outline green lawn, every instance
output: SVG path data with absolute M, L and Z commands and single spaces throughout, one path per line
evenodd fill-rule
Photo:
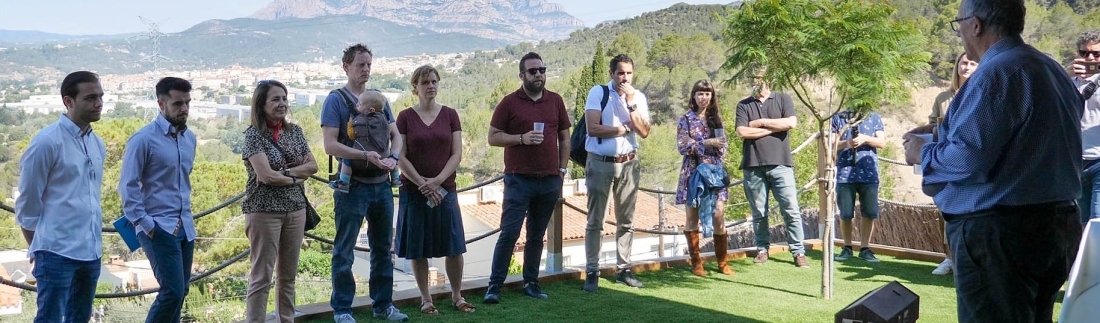
M 477 306 L 477 311 L 471 314 L 459 313 L 450 306 L 449 299 L 435 302 L 441 313 L 437 316 L 422 315 L 417 305 L 400 307 L 401 312 L 409 314 L 411 322 L 726 322 L 832 322 L 835 313 L 872 289 L 897 280 L 920 296 L 920 322 L 956 322 L 955 296 L 952 278 L 929 274 L 936 264 L 879 256 L 884 262 L 873 264 L 854 258 L 837 265 L 834 297 L 831 301 L 820 298 L 821 252 L 809 252 L 812 268 L 801 269 L 794 266 L 789 254 L 776 254 L 766 265 L 755 265 L 750 258 L 730 262 L 737 274 L 731 277 L 718 274 L 714 263 L 708 263 L 709 277 L 695 277 L 684 267 L 639 274 L 646 286 L 635 289 L 602 278 L 599 290 L 596 294 L 582 292 L 580 280 L 549 284 L 542 286 L 551 299 L 540 301 L 523 296 L 519 290 L 505 290 L 501 304 L 489 306 L 481 303 L 482 295 L 467 295 L 466 299 Z M 369 313 L 357 313 L 356 319 L 363 323 L 372 321 Z M 311 322 L 332 322 L 331 318 Z

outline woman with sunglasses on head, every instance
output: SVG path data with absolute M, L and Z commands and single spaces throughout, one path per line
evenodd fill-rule
M 415 69 L 411 78 L 412 91 L 419 99 L 418 104 L 399 113 L 395 124 L 405 144 L 398 163 L 402 174 L 395 237 L 395 251 L 397 256 L 411 260 L 414 274 L 422 299 L 420 311 L 425 314 L 433 315 L 440 314 L 428 289 L 428 258 L 445 258 L 446 275 L 451 285 L 451 302 L 456 310 L 468 313 L 474 312 L 474 307 L 464 299 L 461 293 L 464 261 L 462 256 L 466 251 L 464 231 L 455 183 L 456 171 L 462 157 L 462 131 L 459 116 L 455 110 L 436 102 L 439 79 L 439 72 L 428 64 Z
M 277 80 L 259 81 L 252 98 L 251 125 L 245 132 L 245 141 L 242 154 L 248 175 L 246 190 L 247 195 L 242 203 L 242 210 L 246 219 L 246 233 L 250 246 L 250 264 L 249 283 L 246 298 L 246 322 L 264 322 L 267 314 L 267 306 L 273 271 L 276 276 L 276 314 L 278 322 L 294 322 L 295 281 L 306 219 L 306 201 L 303 192 L 304 181 L 317 172 L 318 168 L 301 127 L 288 121 L 289 105 L 287 99 L 287 88 Z
M 937 96 L 933 104 L 931 113 L 929 116 L 929 126 L 934 127 L 941 123 L 948 107 L 961 86 L 967 81 L 972 74 L 978 67 L 978 62 L 969 60 L 965 53 L 958 55 L 953 66 L 953 70 L 950 88 Z M 952 273 L 952 263 L 950 251 L 946 238 L 945 223 L 943 217 L 937 217 L 941 233 L 944 232 L 944 250 L 946 257 L 931 273 L 935 275 L 946 275 Z

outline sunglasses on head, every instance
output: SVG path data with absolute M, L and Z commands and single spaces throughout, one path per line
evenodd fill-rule
M 531 75 L 541 74 L 545 74 L 547 69 L 545 67 L 541 67 L 539 68 L 530 68 L 526 69 L 526 72 Z
M 1100 51 L 1099 51 L 1078 50 L 1078 53 L 1080 57 L 1085 58 L 1089 57 L 1090 54 L 1094 57 L 1100 58 Z
M 262 80 L 258 82 L 257 81 L 257 86 L 262 86 L 274 83 L 277 80 Z

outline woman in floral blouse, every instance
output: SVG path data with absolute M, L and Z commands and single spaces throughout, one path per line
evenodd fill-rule
M 246 322 L 264 322 L 267 314 L 267 306 L 273 271 L 277 272 L 276 289 L 276 314 L 279 322 L 294 322 L 295 280 L 306 218 L 306 201 L 303 192 L 303 182 L 318 169 L 301 127 L 286 120 L 289 107 L 286 88 L 281 82 L 273 81 L 260 81 L 252 97 L 251 126 L 245 132 L 245 142 L 242 154 L 248 175 L 246 187 L 247 196 L 241 204 L 246 218 L 246 232 L 250 245 L 250 275 L 246 301 Z
M 689 179 L 700 163 L 722 166 L 724 157 L 727 151 L 725 131 L 720 114 L 716 89 L 709 81 L 704 79 L 696 82 L 692 88 L 689 103 L 690 109 L 679 120 L 677 130 L 678 151 L 684 156 L 682 163 L 675 204 L 684 204 L 688 201 Z M 714 243 L 716 259 L 721 273 L 730 275 L 734 272 L 729 268 L 726 256 L 727 244 L 723 210 L 728 197 L 728 190 L 724 187 L 717 191 L 717 199 L 713 212 Z M 693 274 L 700 276 L 706 276 L 700 256 L 700 209 L 685 205 L 687 216 L 685 228 Z

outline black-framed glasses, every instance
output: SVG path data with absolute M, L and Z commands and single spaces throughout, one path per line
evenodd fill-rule
M 958 18 L 949 22 L 951 28 L 953 32 L 959 32 L 959 26 L 960 22 L 973 18 L 975 16 L 966 16 L 968 17 Z
M 1088 58 L 1091 54 L 1091 56 L 1096 58 L 1100 58 L 1100 51 L 1079 50 L 1078 51 L 1079 56 L 1083 58 Z
M 543 74 L 545 75 L 547 69 L 544 67 L 540 67 L 538 68 L 530 68 L 526 69 L 526 72 L 531 75 Z

